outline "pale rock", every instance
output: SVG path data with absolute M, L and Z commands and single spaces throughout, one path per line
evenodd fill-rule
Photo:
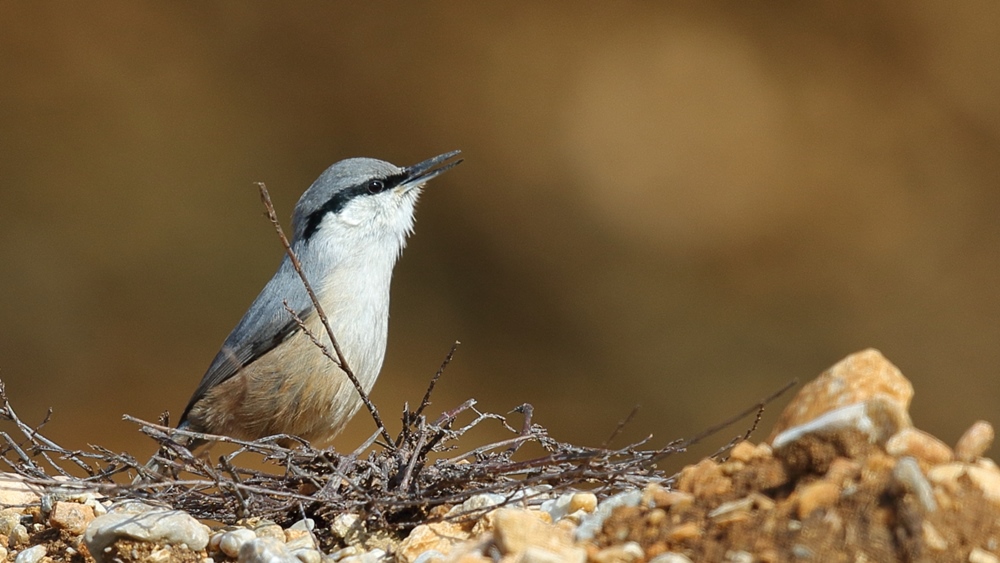
M 314 537 L 308 531 L 298 530 L 292 530 L 290 529 L 286 531 L 286 548 L 291 551 L 302 549 L 315 549 L 316 545 Z M 290 536 L 287 532 L 293 532 Z M 297 534 L 293 533 L 295 532 L 300 532 Z
M 752 461 L 757 455 L 757 450 L 755 446 L 749 442 L 744 440 L 736 444 L 731 450 L 728 459 L 732 461 L 737 461 L 745 463 Z
M 24 525 L 19 523 L 20 524 L 15 525 L 10 534 L 8 539 L 8 543 L 10 547 L 27 545 L 30 541 L 30 537 L 27 529 Z
M 962 435 L 956 444 L 955 449 L 956 460 L 968 463 L 972 463 L 982 456 L 992 445 L 995 435 L 994 429 L 991 424 L 985 421 L 977 421 Z
M 252 529 L 258 538 L 271 538 L 283 543 L 285 540 L 285 530 L 280 526 L 271 522 L 266 522 Z
M 932 524 L 925 519 L 922 523 L 922 535 L 924 543 L 931 550 L 943 552 L 948 549 L 948 545 L 946 541 Z
M 364 532 L 363 522 L 357 514 L 349 513 L 342 513 L 335 517 L 330 526 L 330 530 L 334 536 L 346 540 L 351 537 L 356 537 Z M 345 543 L 351 543 L 350 541 Z
M 379 548 L 375 548 L 370 550 L 351 555 L 338 559 L 334 558 L 333 560 L 342 563 L 384 563 L 388 561 L 395 561 L 395 559 L 389 557 L 385 550 Z M 342 550 L 336 553 L 340 553 L 345 550 Z
M 833 483 L 826 481 L 817 481 L 801 487 L 797 492 L 798 501 L 796 507 L 797 515 L 800 520 L 804 519 L 817 509 L 824 509 L 834 505 L 839 497 L 840 492 L 838 487 Z
M 93 507 L 82 504 L 78 504 L 74 502 L 57 501 L 53 505 L 48 518 L 49 524 L 54 528 L 67 530 L 69 532 L 78 535 L 82 535 L 91 521 L 95 519 Z
M 670 542 L 675 543 L 687 540 L 694 539 L 701 537 L 703 530 L 701 526 L 694 522 L 685 522 L 687 523 L 680 524 L 670 529 L 667 533 L 667 538 Z
M 105 548 L 121 538 L 178 545 L 182 544 L 195 551 L 205 549 L 209 543 L 210 529 L 183 511 L 153 507 L 137 501 L 127 501 L 114 506 L 107 514 L 96 518 L 88 525 L 84 534 L 84 541 L 97 563 L 102 563 Z
M 937 510 L 937 504 L 934 497 L 933 488 L 923 474 L 917 461 L 912 457 L 902 457 L 893 468 L 893 478 L 902 488 L 916 497 L 926 512 L 931 512 Z
M 298 559 L 302 563 L 322 563 L 322 556 L 320 552 L 315 549 L 296 549 L 292 551 L 292 555 Z
M 582 518 L 580 524 L 577 529 L 575 534 L 577 541 L 586 541 L 592 539 L 603 526 L 604 522 L 616 508 L 624 506 L 637 506 L 643 497 L 643 491 L 639 490 L 630 490 L 612 496 L 599 503 L 596 510 Z
M 576 518 L 582 517 L 584 515 L 577 512 L 591 513 L 596 509 L 597 503 L 596 495 L 592 493 L 566 493 L 556 498 L 545 501 L 541 504 L 541 510 L 549 514 L 553 522 L 555 522 L 572 515 Z
M 448 554 L 456 544 L 469 539 L 469 533 L 459 524 L 448 521 L 441 521 L 420 525 L 414 528 L 407 537 L 400 543 L 397 555 L 399 560 L 408 563 L 413 563 L 424 553 L 432 550 L 444 554 Z
M 573 553 L 572 537 L 568 532 L 547 522 L 548 514 L 518 509 L 498 509 L 494 518 L 494 542 L 503 555 L 516 555 L 524 552 L 530 547 L 539 548 L 569 557 L 576 557 Z
M 970 465 L 956 462 L 935 466 L 928 471 L 927 478 L 933 483 L 952 491 L 958 488 L 958 480 L 961 475 L 967 475 L 983 494 L 985 498 L 996 504 L 1000 504 L 1000 472 L 977 465 Z
M 807 423 L 827 413 L 850 405 L 867 403 L 875 398 L 892 403 L 891 413 L 900 416 L 894 423 L 899 428 L 911 425 L 907 412 L 913 393 L 913 387 L 900 371 L 877 350 L 869 349 L 851 355 L 837 363 L 814 380 L 805 385 L 781 414 L 768 440 L 774 447 L 777 436 L 787 430 Z M 882 438 L 887 439 L 893 432 Z
M 725 561 L 728 563 L 753 563 L 754 559 L 753 555 L 747 551 L 739 550 L 730 550 L 725 553 Z
M 280 541 L 271 537 L 259 537 L 245 543 L 240 550 L 238 557 L 238 563 L 301 563 L 300 560 L 291 554 Z
M 10 536 L 16 526 L 21 525 L 21 520 L 22 514 L 20 509 L 5 509 L 0 512 L 0 535 Z
M 234 558 L 238 557 L 240 551 L 244 544 L 258 537 L 253 530 L 242 528 L 237 528 L 226 532 L 218 536 L 218 549 L 223 553 L 229 557 Z
M 993 554 L 978 547 L 974 547 L 971 551 L 968 559 L 969 563 L 1000 563 L 1000 558 Z
M 431 549 L 420 554 L 414 559 L 412 563 L 442 563 L 445 559 L 445 554 L 439 551 Z
M 936 465 L 952 461 L 954 455 L 950 447 L 942 441 L 930 434 L 912 427 L 905 427 L 895 434 L 886 442 L 885 449 L 888 454 L 900 458 L 906 456 L 912 457 L 929 465 Z
M 650 559 L 648 563 L 693 563 L 691 559 L 680 553 L 667 552 L 658 555 Z
M 37 563 L 43 559 L 47 554 L 47 548 L 43 545 L 37 545 L 21 551 L 15 558 L 14 563 Z
M 864 402 L 856 403 L 826 411 L 805 423 L 789 428 L 774 436 L 771 444 L 777 455 L 783 458 L 787 457 L 787 447 L 811 435 L 823 438 L 827 442 L 839 444 L 839 450 L 849 453 L 852 449 L 856 449 L 852 443 L 854 439 L 852 433 L 861 434 L 869 443 L 884 445 L 888 439 L 904 428 L 912 424 L 906 411 L 901 410 L 896 402 L 877 397 Z
M 630 563 L 641 560 L 644 556 L 644 552 L 639 544 L 633 541 L 629 541 L 622 544 L 608 547 L 599 551 L 591 556 L 591 560 L 595 563 Z
M 747 512 L 753 507 L 753 499 L 749 496 L 723 503 L 707 513 L 706 517 L 710 519 L 716 519 L 722 516 L 730 514 L 734 512 Z
M 478 514 L 501 506 L 508 501 L 506 496 L 494 493 L 485 493 L 472 496 L 462 503 L 451 508 L 446 516 L 449 517 L 454 517 L 467 514 Z
M 40 502 L 40 488 L 26 483 L 20 475 L 12 473 L 0 473 L 0 508 L 22 507 L 38 503 Z

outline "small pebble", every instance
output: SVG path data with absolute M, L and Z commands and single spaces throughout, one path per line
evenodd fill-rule
M 650 559 L 648 563 L 693 563 L 691 559 L 684 555 L 679 553 L 667 552 Z
M 15 563 L 38 563 L 47 553 L 47 548 L 43 545 L 37 545 L 22 551 L 15 557 Z
M 175 545 L 183 544 L 196 551 L 204 550 L 209 542 L 210 529 L 185 512 L 155 507 L 136 501 L 126 501 L 117 505 L 105 515 L 95 518 L 86 529 L 83 539 L 97 563 L 103 563 L 105 549 L 119 539 L 124 538 Z
M 221 552 L 230 557 L 234 558 L 238 556 L 243 545 L 257 537 L 255 533 L 251 530 L 241 528 L 228 531 L 222 534 L 219 540 L 218 548 Z
M 898 483 L 908 492 L 914 494 L 926 512 L 934 512 L 937 508 L 933 488 L 923 474 L 917 461 L 912 457 L 902 457 L 893 468 L 893 478 Z
M 633 541 L 629 541 L 622 544 L 608 547 L 599 551 L 591 556 L 590 560 L 596 563 L 628 563 L 641 560 L 644 555 L 643 550 L 639 544 Z
M 279 525 L 271 523 L 254 528 L 254 532 L 258 538 L 271 538 L 283 543 L 285 540 L 285 531 Z
M 642 490 L 633 490 L 616 494 L 606 499 L 598 505 L 594 513 L 589 514 L 582 519 L 576 533 L 576 537 L 577 541 L 583 541 L 592 539 L 601 528 L 604 522 L 610 515 L 614 509 L 624 506 L 637 506 L 642 498 Z
M 9 547 L 15 547 L 29 544 L 30 538 L 27 529 L 24 525 L 19 523 L 20 524 L 15 525 L 9 536 Z
M 303 563 L 321 563 L 322 559 L 320 552 L 314 549 L 298 549 L 296 550 L 292 550 L 292 555 L 294 556 Z
M 301 563 L 299 559 L 293 556 L 280 541 L 269 537 L 259 537 L 245 543 L 240 550 L 238 559 L 239 563 Z
M 0 535 L 10 535 L 15 527 L 21 523 L 21 513 L 15 509 L 6 509 L 0 512 Z
M 955 454 L 958 461 L 970 463 L 983 455 L 992 445 L 995 435 L 994 430 L 991 424 L 985 421 L 976 421 L 960 438 L 955 447 Z
M 929 548 L 933 550 L 942 552 L 948 549 L 948 545 L 946 541 L 932 524 L 925 519 L 922 524 L 922 534 L 925 545 Z
M 804 519 L 814 511 L 818 509 L 826 508 L 833 505 L 838 499 L 840 492 L 836 485 L 827 481 L 818 481 L 802 487 L 798 492 L 797 515 L 799 519 Z
M 935 465 L 952 461 L 954 454 L 949 446 L 931 434 L 912 427 L 907 427 L 902 429 L 886 441 L 885 451 L 892 456 L 899 458 L 906 456 L 911 456 L 930 465 Z
M 978 547 L 974 547 L 971 551 L 968 559 L 969 563 L 996 563 L 1000 562 L 1000 558 L 999 558 L 991 553 Z
M 82 535 L 91 521 L 95 520 L 95 515 L 92 507 L 74 502 L 58 501 L 54 503 L 48 516 L 49 524 L 55 528 L 67 530 L 67 531 L 76 535 Z

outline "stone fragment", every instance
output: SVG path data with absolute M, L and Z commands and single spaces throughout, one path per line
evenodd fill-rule
M 8 536 L 13 532 L 14 527 L 21 524 L 21 510 L 11 508 L 0 511 L 0 535 Z
M 649 563 L 693 563 L 691 559 L 680 553 L 666 552 L 668 553 L 663 553 L 649 560 Z
M 798 518 L 802 520 L 809 516 L 814 510 L 827 508 L 835 504 L 839 497 L 840 491 L 838 487 L 833 483 L 824 480 L 814 482 L 801 487 L 797 492 L 798 500 L 796 508 Z
M 219 542 L 218 547 L 220 551 L 229 557 L 234 558 L 238 556 L 243 545 L 257 537 L 253 530 L 242 528 L 226 531 L 219 538 Z
M 240 550 L 238 557 L 238 563 L 301 563 L 298 558 L 292 555 L 279 540 L 269 537 L 259 537 L 245 543 Z
M 84 534 L 84 541 L 96 561 L 102 563 L 104 556 L 104 549 L 121 538 L 178 545 L 182 544 L 195 551 L 202 550 L 208 545 L 210 529 L 183 511 L 153 507 L 137 501 L 126 501 L 115 506 L 106 514 L 96 518 L 88 525 Z
M 995 435 L 994 430 L 991 424 L 985 421 L 977 421 L 962 435 L 956 444 L 955 449 L 955 455 L 957 460 L 962 462 L 971 463 L 983 455 L 992 445 Z
M 923 474 L 915 458 L 911 457 L 902 457 L 893 468 L 893 480 L 906 491 L 914 495 L 926 512 L 932 512 L 937 509 L 937 505 L 932 487 Z
M 47 548 L 43 545 L 37 545 L 21 551 L 15 558 L 14 563 L 37 563 L 43 559 L 47 554 Z
M 308 548 L 306 549 L 298 549 L 292 550 L 292 555 L 298 559 L 302 563 L 322 563 L 322 556 L 320 552 L 315 549 Z
M 985 498 L 996 504 L 1000 505 L 1000 471 L 983 467 L 978 465 L 970 465 L 956 462 L 935 466 L 928 471 L 927 478 L 933 483 L 953 492 L 960 489 L 959 478 L 963 475 L 967 475 L 972 482 L 982 493 Z
M 547 551 L 558 556 L 560 561 L 577 561 L 582 562 L 586 560 L 586 552 L 583 548 L 574 546 L 571 534 L 566 530 L 545 521 L 547 514 L 524 510 L 504 508 L 497 510 L 494 519 L 494 542 L 501 554 L 517 558 L 531 548 L 537 555 L 539 550 Z
M 40 502 L 40 489 L 25 482 L 21 476 L 13 473 L 0 473 L 0 508 L 22 507 Z
M 605 521 L 616 508 L 628 506 L 637 506 L 643 497 L 643 491 L 639 490 L 632 490 L 616 494 L 600 502 L 596 510 L 592 513 L 587 515 L 582 519 L 574 535 L 578 541 L 584 541 L 592 539 L 602 527 Z
M 666 537 L 672 543 L 699 538 L 702 534 L 703 530 L 696 522 L 687 522 L 674 527 L 668 531 Z
M 912 385 L 893 364 L 883 357 L 878 350 L 868 349 L 851 355 L 837 363 L 814 380 L 805 385 L 781 414 L 768 440 L 773 446 L 777 436 L 787 430 L 807 423 L 827 413 L 850 405 L 869 402 L 873 399 L 880 399 L 894 404 L 890 412 L 902 415 L 895 425 L 902 427 L 911 425 L 907 412 L 913 393 Z
M 591 556 L 590 560 L 594 563 L 629 563 L 641 560 L 645 556 L 642 547 L 637 543 L 633 541 L 629 541 L 622 544 L 608 547 L 601 550 Z
M 729 514 L 733 512 L 748 512 L 753 505 L 753 498 L 749 496 L 743 498 L 723 503 L 712 510 L 705 516 L 710 519 L 715 519 L 721 516 Z
M 58 529 L 64 529 L 71 533 L 78 535 L 82 535 L 91 521 L 95 519 L 94 511 L 92 507 L 87 505 L 70 502 L 57 501 L 53 505 L 52 509 L 49 513 L 48 521 L 51 526 Z
M 719 496 L 728 493 L 732 488 L 732 482 L 715 461 L 706 457 L 696 464 L 685 467 L 678 477 L 676 488 L 680 491 L 688 492 L 699 498 Z
M 741 441 L 733 447 L 728 458 L 733 461 L 738 461 L 746 463 L 756 458 L 757 451 L 754 445 L 747 441 Z
M 913 427 L 905 427 L 891 437 L 886 443 L 886 452 L 895 457 L 900 458 L 907 456 L 912 457 L 929 465 L 936 465 L 952 461 L 954 455 L 950 447 L 942 441 L 930 434 Z
M 457 543 L 467 540 L 471 536 L 460 524 L 449 521 L 441 521 L 420 525 L 413 529 L 407 537 L 401 542 L 397 556 L 397 560 L 408 563 L 413 563 L 424 553 L 434 551 L 446 556 Z
M 902 428 L 901 424 L 909 425 L 908 414 L 900 410 L 897 403 L 881 397 L 876 397 L 866 402 L 853 404 L 830 411 L 806 423 L 786 430 L 775 437 L 772 443 L 775 455 L 793 473 L 825 473 L 835 458 L 861 459 L 874 455 L 876 449 Z
M 946 541 L 932 524 L 925 519 L 922 523 L 922 536 L 925 546 L 932 550 L 943 552 L 948 549 L 948 545 Z
M 1000 557 L 978 547 L 974 547 L 971 551 L 968 559 L 969 563 L 1000 563 Z
M 29 543 L 30 539 L 27 529 L 23 524 L 18 523 L 18 524 L 14 526 L 9 535 L 8 543 L 10 547 L 18 547 L 26 545 Z

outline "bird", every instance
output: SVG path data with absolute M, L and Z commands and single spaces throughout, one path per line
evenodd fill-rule
M 387 344 L 391 276 L 414 226 L 415 205 L 427 182 L 462 162 L 457 149 L 404 168 L 374 158 L 351 158 L 337 162 L 325 170 L 300 197 L 293 211 L 291 247 L 327 318 L 346 362 L 367 394 L 372 390 L 382 366 Z M 289 256 L 285 255 L 276 272 L 223 343 L 191 397 L 179 420 L 178 429 L 248 440 L 280 435 L 296 436 L 314 444 L 330 443 L 362 405 L 361 397 L 342 369 L 311 340 L 313 336 L 332 353 L 331 341 Z M 203 440 L 187 439 L 189 449 L 205 444 Z

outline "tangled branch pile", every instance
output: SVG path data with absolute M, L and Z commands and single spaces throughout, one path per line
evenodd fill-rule
M 427 396 L 416 411 L 405 410 L 402 430 L 391 444 L 376 442 L 377 433 L 352 454 L 342 454 L 330 449 L 316 449 L 301 441 L 293 449 L 277 444 L 283 436 L 249 442 L 216 436 L 213 440 L 230 444 L 237 449 L 213 462 L 193 455 L 175 440 L 186 432 L 128 417 L 162 446 L 154 461 L 168 470 L 156 473 L 128 453 L 116 453 L 95 444 L 88 450 L 66 449 L 40 433 L 52 412 L 36 427 L 24 423 L 13 410 L 0 381 L 0 418 L 13 422 L 18 433 L 0 432 L 3 463 L 30 484 L 72 491 L 96 491 L 112 500 L 136 498 L 158 501 L 183 510 L 198 518 L 231 523 L 243 518 L 260 517 L 285 525 L 305 517 L 314 518 L 320 531 L 339 514 L 351 512 L 361 517 L 369 530 L 404 531 L 436 517 L 435 507 L 455 505 L 485 492 L 500 496 L 507 502 L 538 504 L 552 493 L 587 488 L 602 498 L 622 490 L 665 481 L 668 477 L 654 467 L 655 462 L 690 445 L 694 440 L 673 443 L 658 449 L 642 449 L 647 440 L 619 449 L 581 447 L 553 439 L 543 427 L 532 422 L 532 407 L 526 404 L 514 410 L 524 418 L 519 431 L 503 416 L 479 411 L 472 399 L 429 422 L 422 412 L 429 402 Z M 487 420 L 497 421 L 511 437 L 466 450 L 462 437 Z M 252 457 L 263 460 L 270 470 L 248 469 L 242 461 Z M 541 448 L 542 454 L 532 457 L 517 454 L 528 443 Z M 456 421 L 462 414 L 474 416 L 466 425 L 457 426 Z M 472 512 L 461 516 L 478 517 Z

